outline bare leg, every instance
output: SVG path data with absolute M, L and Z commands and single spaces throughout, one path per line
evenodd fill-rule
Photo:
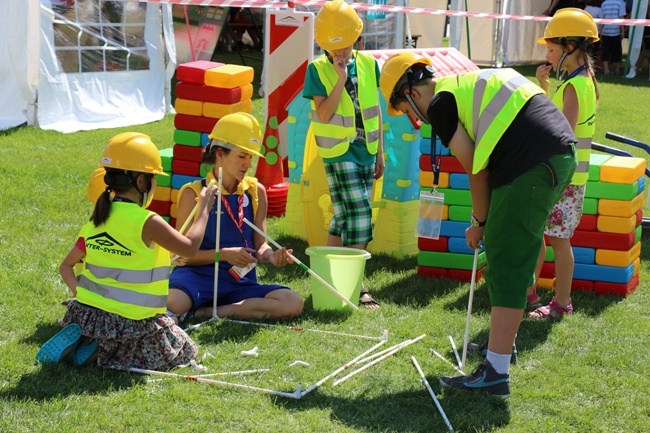
M 574 265 L 574 258 L 569 239 L 565 239 L 553 237 L 549 237 L 550 242 L 554 250 L 555 256 L 555 272 L 556 276 L 555 299 L 560 306 L 565 307 L 571 302 L 571 286 L 573 277 Z
M 297 293 L 287 289 L 278 289 L 269 293 L 263 298 L 251 298 L 232 304 L 219 306 L 217 313 L 219 317 L 228 317 L 242 319 L 281 319 L 294 317 L 298 316 L 302 313 L 304 301 L 302 297 Z M 212 306 L 198 308 L 194 316 L 198 318 L 212 316 Z
M 524 310 L 504 307 L 492 307 L 490 322 L 490 331 L 488 345 L 488 350 L 501 355 L 511 354 L 516 335 L 523 316 Z

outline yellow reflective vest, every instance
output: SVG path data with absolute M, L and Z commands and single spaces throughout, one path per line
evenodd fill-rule
M 578 100 L 579 111 L 578 118 L 574 133 L 577 139 L 576 149 L 577 151 L 578 165 L 572 179 L 572 184 L 577 185 L 584 185 L 588 180 L 589 163 L 590 159 L 592 139 L 595 133 L 596 109 L 596 95 L 594 83 L 592 78 L 582 75 L 578 75 L 562 83 L 552 98 L 552 102 L 563 112 L 563 95 L 566 85 L 570 84 L 574 86 Z
M 512 69 L 488 69 L 473 71 L 456 75 L 441 77 L 436 80 L 435 93 L 447 91 L 453 94 L 457 103 L 459 121 L 465 128 L 468 134 L 475 144 L 475 150 L 472 173 L 475 174 L 487 167 L 491 153 L 502 136 L 529 99 L 538 94 L 545 94 L 542 89 Z
M 85 224 L 78 235 L 84 239 L 86 248 L 85 265 L 78 279 L 76 298 L 78 302 L 133 320 L 141 320 L 166 312 L 170 266 L 170 256 L 168 251 L 154 243 L 149 247 L 142 242 L 142 229 L 146 221 L 155 214 L 132 203 L 112 202 L 110 215 L 106 222 L 97 228 L 92 221 Z
M 353 102 L 347 91 L 343 90 L 338 107 L 329 122 L 320 121 L 317 113 L 314 102 L 311 102 L 312 110 L 312 122 L 316 143 L 320 156 L 324 158 L 334 158 L 345 154 L 356 136 L 355 112 Z M 367 150 L 371 155 L 375 155 L 378 150 L 380 127 L 379 116 L 380 110 L 376 76 L 376 60 L 371 55 L 357 51 L 355 57 L 358 85 L 357 89 L 361 114 L 363 119 Z M 325 88 L 329 96 L 338 81 L 338 76 L 333 66 L 325 54 L 312 62 Z

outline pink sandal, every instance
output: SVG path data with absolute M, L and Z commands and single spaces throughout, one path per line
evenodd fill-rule
M 531 309 L 535 309 L 539 307 L 541 307 L 541 303 L 539 301 L 539 297 L 536 291 L 531 294 L 527 295 L 527 308 Z
M 566 307 L 560 306 L 555 300 L 555 296 L 547 306 L 543 306 L 538 308 L 533 312 L 529 313 L 529 317 L 535 319 L 542 319 L 544 318 L 557 319 L 563 316 L 563 315 L 572 313 L 573 309 L 571 301 Z

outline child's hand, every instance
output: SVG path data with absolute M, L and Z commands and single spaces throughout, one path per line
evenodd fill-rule
M 543 64 L 538 67 L 536 71 L 536 77 L 540 83 L 541 84 L 545 83 L 549 83 L 549 79 L 550 73 L 552 69 L 552 65 L 550 64 Z
M 333 64 L 334 68 L 337 73 L 339 79 L 343 79 L 347 80 L 347 68 L 348 58 L 345 56 L 333 56 Z
M 277 267 L 283 267 L 293 262 L 289 255 L 294 251 L 290 249 L 288 250 L 284 247 L 272 252 L 269 256 L 268 261 Z

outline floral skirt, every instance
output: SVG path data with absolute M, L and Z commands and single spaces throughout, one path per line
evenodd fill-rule
M 164 315 L 158 315 L 154 317 L 141 320 L 133 320 L 73 301 L 68 304 L 67 311 L 62 321 L 63 326 L 73 323 L 77 323 L 81 327 L 83 336 L 96 340 L 98 344 L 98 353 L 97 362 L 100 367 L 124 370 L 135 368 L 158 370 L 163 370 L 186 364 L 197 357 L 198 346 L 171 318 Z
M 562 196 L 555 205 L 548 218 L 544 233 L 548 236 L 565 239 L 571 238 L 580 221 L 582 216 L 586 185 L 569 185 L 564 191 Z

